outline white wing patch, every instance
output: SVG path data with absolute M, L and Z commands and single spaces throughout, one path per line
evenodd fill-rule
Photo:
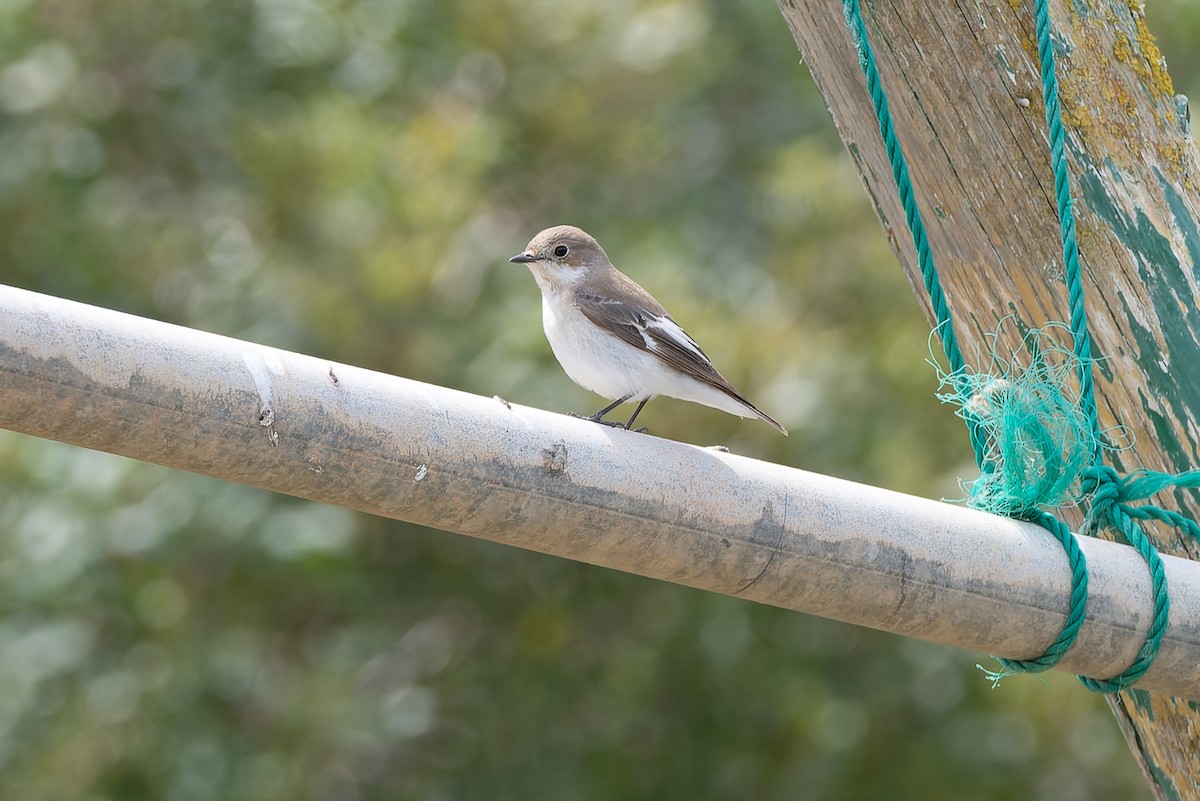
M 642 338 L 647 349 L 651 351 L 657 351 L 657 344 L 648 333 L 645 326 L 638 325 L 634 324 Z
M 663 317 L 654 317 L 647 321 L 647 326 L 655 328 L 661 331 L 671 340 L 691 353 L 702 363 L 708 364 L 709 360 L 694 341 L 679 325 L 669 318 Z M 647 339 L 648 345 L 653 349 L 645 332 L 643 331 L 643 337 Z

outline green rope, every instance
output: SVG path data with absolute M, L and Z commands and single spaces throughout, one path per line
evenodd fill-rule
M 866 32 L 858 0 L 844 0 L 844 13 L 875 110 L 882 138 L 885 145 L 916 252 L 925 287 L 937 321 L 936 329 L 941 338 L 952 376 L 962 376 L 965 372 L 965 362 L 960 351 L 949 308 L 939 280 L 919 209 L 916 203 L 908 173 L 907 163 L 895 133 L 886 95 L 883 89 Z M 967 416 L 966 421 L 977 463 L 984 464 L 985 436 L 979 421 Z
M 895 133 L 886 95 L 882 85 L 858 0 L 843 0 L 845 17 L 877 118 L 881 136 L 885 146 L 916 251 L 926 290 L 930 298 L 951 375 L 957 383 L 962 384 L 957 377 L 966 375 L 966 365 L 958 345 L 950 313 L 929 246 L 923 222 L 915 200 L 905 157 Z M 1034 521 L 1046 525 L 1067 550 L 1072 572 L 1072 601 L 1066 624 L 1055 641 L 1041 656 L 1033 660 L 1001 662 L 1008 670 L 1023 672 L 1047 670 L 1057 664 L 1076 639 L 1084 621 L 1087 596 L 1087 574 L 1085 557 L 1065 525 L 1048 513 L 1041 512 Z M 984 461 L 987 447 L 982 426 L 973 420 L 974 415 L 964 415 L 977 461 L 985 473 L 994 472 L 994 466 Z
M 1095 438 L 1094 467 L 1084 474 L 1094 503 L 1089 517 L 1097 525 L 1106 522 L 1120 532 L 1146 562 L 1151 575 L 1153 618 L 1145 641 L 1133 663 L 1122 673 L 1108 680 L 1078 677 L 1087 688 L 1100 692 L 1115 692 L 1132 685 L 1145 674 L 1159 651 L 1169 617 L 1169 595 L 1161 558 L 1134 518 L 1133 509 L 1125 501 L 1133 499 L 1113 469 L 1101 467 L 1099 422 L 1093 382 L 1090 329 L 1088 324 L 1065 145 L 1065 137 L 1058 95 L 1058 84 L 1048 0 L 1033 0 L 1045 112 L 1059 221 L 1074 347 L 1079 362 L 1080 408 L 1089 421 Z M 1148 504 L 1141 508 L 1149 513 L 1166 511 Z
M 1061 119 L 1055 56 L 1052 41 L 1052 29 L 1047 0 L 1034 0 L 1035 22 L 1051 163 L 1054 176 L 1055 194 L 1060 224 L 1060 232 L 1075 353 L 1078 359 L 1078 378 L 1080 386 L 1079 406 L 1091 424 L 1097 448 L 1093 454 L 1095 463 L 1100 461 L 1100 436 L 1092 373 L 1091 337 L 1084 297 L 1080 262 L 1065 146 L 1065 134 Z
M 1091 345 L 1061 115 L 1048 0 L 1033 0 L 1046 120 L 1054 180 L 1079 395 L 1069 404 L 1051 383 L 1049 393 L 1036 381 L 1016 387 L 1007 380 L 970 373 L 962 356 L 909 176 L 907 164 L 894 127 L 858 0 L 843 0 L 845 18 L 874 109 L 934 315 L 951 372 L 942 378 L 955 389 L 941 397 L 959 402 L 961 415 L 966 420 L 974 453 L 984 475 L 979 483 L 986 494 L 1003 499 L 999 511 L 1043 526 L 1060 542 L 1069 559 L 1072 576 L 1070 606 L 1065 627 L 1044 654 L 1032 660 L 999 660 L 1007 673 L 990 673 L 993 683 L 1009 673 L 1045 671 L 1057 664 L 1076 639 L 1084 620 L 1088 589 L 1087 563 L 1075 537 L 1059 519 L 1037 506 L 1059 503 L 1063 488 L 1079 480 L 1081 495 L 1093 499 L 1083 532 L 1093 535 L 1100 526 L 1114 527 L 1146 562 L 1152 579 L 1153 616 L 1147 637 L 1132 664 L 1123 673 L 1106 680 L 1078 677 L 1087 688 L 1106 694 L 1130 687 L 1146 673 L 1159 650 L 1169 616 L 1169 600 L 1162 560 L 1137 521 L 1159 521 L 1200 539 L 1200 526 L 1185 516 L 1151 504 L 1133 505 L 1167 488 L 1200 488 L 1200 470 L 1173 475 L 1142 470 L 1124 478 L 1101 463 L 1103 446 L 1094 391 Z M 988 411 L 999 396 L 1014 397 L 1026 408 L 1003 416 Z M 1071 455 L 1079 444 L 1085 444 L 1091 467 L 1063 467 L 1063 454 Z M 1055 430 L 1084 431 L 1065 446 Z M 1035 352 L 1035 372 L 1045 372 Z M 1036 470 L 1025 464 L 1032 451 Z M 1080 424 L 1073 423 L 1075 412 L 1083 418 Z M 976 409 L 982 397 L 983 413 Z
M 1147 637 L 1131 665 L 1121 674 L 1108 680 L 1099 680 L 1080 677 L 1080 681 L 1091 690 L 1110 693 L 1130 687 L 1146 673 L 1158 652 L 1168 624 L 1169 602 L 1164 566 L 1158 553 L 1135 520 L 1155 521 L 1177 528 L 1196 539 L 1200 539 L 1200 525 L 1184 515 L 1149 504 L 1134 506 L 1132 502 L 1145 499 L 1168 488 L 1200 489 L 1200 471 L 1188 471 L 1177 474 L 1140 470 L 1122 478 L 1112 467 L 1096 466 L 1085 472 L 1084 488 L 1092 494 L 1092 505 L 1084 526 L 1084 533 L 1094 534 L 1101 526 L 1107 525 L 1118 531 L 1146 562 L 1151 574 L 1153 615 Z
M 998 660 L 1005 669 L 1014 673 L 1040 672 L 1053 668 L 1062 658 L 1073 643 L 1084 622 L 1089 580 L 1086 563 L 1077 539 L 1065 524 L 1052 514 L 1039 510 L 1032 510 L 1021 515 L 1021 519 L 1038 524 L 1049 531 L 1059 542 L 1068 556 L 1071 572 L 1071 596 L 1067 622 L 1060 634 L 1041 656 L 1030 660 Z

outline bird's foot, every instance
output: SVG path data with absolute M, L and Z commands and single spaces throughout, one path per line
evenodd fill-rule
M 568 415 L 574 418 L 579 419 L 587 420 L 591 422 L 598 423 L 605 426 L 615 428 L 625 428 L 624 424 L 619 422 L 605 420 L 597 415 L 586 416 L 572 412 L 568 412 Z

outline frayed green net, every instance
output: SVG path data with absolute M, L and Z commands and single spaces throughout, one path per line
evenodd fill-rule
M 984 430 L 983 472 L 978 480 L 963 483 L 969 506 L 1000 515 L 1020 517 L 1035 509 L 1071 506 L 1082 501 L 1081 477 L 1093 463 L 1099 444 L 1088 419 L 1080 409 L 1076 378 L 1080 359 L 1060 341 L 1071 342 L 1069 329 L 1057 322 L 1043 328 L 1026 330 L 1018 345 L 1004 355 L 998 351 L 1002 327 L 1013 319 L 1007 317 L 990 337 L 990 368 L 985 371 L 969 367 L 950 374 L 934 361 L 940 382 L 938 399 L 957 407 L 956 414 Z

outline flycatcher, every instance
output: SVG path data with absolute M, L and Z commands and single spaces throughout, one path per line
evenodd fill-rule
M 538 232 L 524 251 L 509 260 L 528 266 L 542 293 L 543 327 L 555 356 L 570 378 L 596 395 L 615 401 L 587 419 L 607 425 L 629 429 L 649 399 L 661 395 L 699 403 L 745 418 L 758 417 L 786 435 L 785 428 L 750 402 L 717 371 L 705 353 L 648 292 L 615 268 L 595 238 L 576 227 L 563 225 Z M 639 404 L 625 424 L 603 421 L 603 417 L 619 405 L 634 400 Z

